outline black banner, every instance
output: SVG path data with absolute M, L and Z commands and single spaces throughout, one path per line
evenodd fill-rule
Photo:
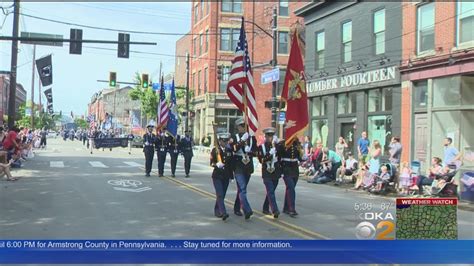
M 128 147 L 128 138 L 97 138 L 95 139 L 94 140 L 94 144 L 95 148 L 108 148 L 121 147 L 125 148 Z
M 36 60 L 36 64 L 39 76 L 40 76 L 41 82 L 43 87 L 50 86 L 53 82 L 52 57 L 53 56 L 49 55 L 47 56 Z
M 52 88 L 50 88 L 46 90 L 45 89 L 44 93 L 47 99 L 48 104 L 49 103 L 53 103 L 52 92 Z

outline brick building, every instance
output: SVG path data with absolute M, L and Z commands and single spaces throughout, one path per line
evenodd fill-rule
M 10 82 L 9 77 L 9 72 L 0 72 L 0 121 L 3 120 L 3 117 L 8 114 L 8 102 L 9 86 Z M 27 92 L 26 91 L 21 84 L 17 83 L 16 94 L 16 98 L 15 103 L 16 111 L 17 115 L 19 110 L 20 105 L 26 103 Z
M 186 83 L 186 54 L 189 53 L 190 55 L 191 50 L 192 36 L 188 34 L 182 37 L 176 42 L 175 63 L 175 86 L 180 87 L 185 87 Z
M 419 2 L 415 3 L 407 2 L 403 3 L 403 57 L 401 69 L 402 79 L 402 143 L 406 151 L 403 156 L 404 160 L 419 160 L 425 168 L 430 165 L 430 158 L 435 156 L 443 159 L 443 141 L 445 137 L 452 137 L 454 146 L 464 153 L 464 167 L 473 169 L 474 130 L 474 2 Z
M 203 138 L 213 135 L 212 122 L 216 122 L 220 131 L 235 132 L 234 123 L 237 118 L 242 115 L 228 98 L 226 94 L 226 88 L 229 76 L 228 74 L 234 54 L 235 47 L 239 37 L 240 21 L 242 16 L 249 22 L 245 24 L 250 57 L 253 68 L 257 103 L 257 110 L 259 117 L 260 129 L 271 125 L 271 111 L 264 107 L 264 102 L 271 99 L 272 84 L 261 85 L 260 81 L 261 73 L 271 70 L 271 66 L 256 68 L 257 65 L 268 64 L 272 58 L 272 39 L 256 27 L 254 23 L 271 33 L 272 8 L 276 6 L 278 11 L 278 64 L 284 78 L 285 68 L 288 60 L 289 46 L 289 33 L 297 18 L 294 14 L 295 10 L 305 4 L 305 2 L 273 1 L 256 2 L 252 1 L 193 1 L 192 6 L 191 28 L 190 35 L 191 39 L 190 68 L 190 87 L 194 94 L 193 102 L 195 115 L 190 121 L 194 137 L 199 144 Z M 217 65 L 223 66 L 222 80 L 217 79 Z M 177 51 L 186 49 L 179 47 L 180 40 L 177 46 Z M 279 84 L 279 90 L 281 90 L 282 78 Z M 257 134 L 262 135 L 261 130 Z

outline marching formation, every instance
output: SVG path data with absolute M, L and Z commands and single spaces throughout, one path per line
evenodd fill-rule
M 162 128 L 161 132 L 157 135 L 153 133 L 154 126 L 150 124 L 147 127 L 148 132 L 143 137 L 143 151 L 145 155 L 145 173 L 147 177 L 150 177 L 155 150 L 157 154 L 158 164 L 158 172 L 160 177 L 164 177 L 164 168 L 167 154 L 169 153 L 171 157 L 171 169 L 172 177 L 175 177 L 176 167 L 179 155 L 182 154 L 184 158 L 185 173 L 185 177 L 190 177 L 190 172 L 191 162 L 193 155 L 193 141 L 190 136 L 190 131 L 185 132 L 185 136 L 180 138 L 179 134 L 175 137 L 167 132 L 166 128 Z
M 279 182 L 280 178 L 283 178 L 286 188 L 283 212 L 293 217 L 297 215 L 295 203 L 296 199 L 295 187 L 298 181 L 299 173 L 299 163 L 303 158 L 303 150 L 301 145 L 297 138 L 294 138 L 289 146 L 285 145 L 285 140 L 279 140 L 275 133 L 276 129 L 271 127 L 263 130 L 265 137 L 265 142 L 257 147 L 257 143 L 256 138 L 245 131 L 245 124 L 243 118 L 236 121 L 238 132 L 233 139 L 230 133 L 222 133 L 217 135 L 218 143 L 211 152 L 210 164 L 214 169 L 212 173 L 212 179 L 216 194 L 216 201 L 214 209 L 215 216 L 227 221 L 229 217 L 225 207 L 224 201 L 230 180 L 235 179 L 237 186 L 237 195 L 234 206 L 234 214 L 238 216 L 244 216 L 246 221 L 254 214 L 247 198 L 247 186 L 254 171 L 253 158 L 257 156 L 262 166 L 262 175 L 263 183 L 266 189 L 266 195 L 263 204 L 263 214 L 273 214 L 273 218 L 279 218 L 280 212 L 277 203 L 275 192 Z

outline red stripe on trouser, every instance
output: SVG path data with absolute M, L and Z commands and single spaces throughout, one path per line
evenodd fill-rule
M 289 180 L 288 182 L 285 178 L 285 182 L 286 186 L 287 186 L 285 195 L 288 202 L 288 205 L 287 205 L 290 210 L 290 211 L 294 211 L 294 210 L 293 206 L 292 208 L 293 202 L 291 198 L 290 191 L 289 193 L 290 189 L 288 184 Z

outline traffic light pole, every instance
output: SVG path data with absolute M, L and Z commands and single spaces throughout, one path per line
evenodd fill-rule
M 12 53 L 11 62 L 10 82 L 9 87 L 8 110 L 8 126 L 11 130 L 15 123 L 16 109 L 16 97 L 17 75 L 17 70 L 18 48 L 18 40 L 13 40 L 12 42 L 11 55 Z M 19 20 L 20 2 L 19 0 L 15 0 L 13 6 L 14 4 L 14 10 L 13 27 L 12 34 L 14 38 L 18 38 L 19 24 Z
M 278 39 L 277 33 L 278 21 L 277 12 L 276 5 L 273 9 L 273 18 L 272 16 L 273 23 L 272 27 L 273 39 L 273 47 L 272 66 L 274 70 L 277 65 L 277 37 Z M 276 108 L 275 104 L 276 102 L 277 86 L 278 85 L 277 81 L 273 81 L 272 84 L 272 105 L 271 109 L 272 123 L 272 127 L 276 128 L 277 126 Z
M 186 114 L 185 129 L 186 133 L 189 129 L 189 116 L 190 112 L 189 107 L 189 69 L 189 54 L 190 53 L 186 52 L 186 99 Z
M 36 45 L 34 45 L 33 48 L 33 54 L 32 69 L 32 73 L 31 92 L 31 104 L 32 102 L 31 109 L 31 129 L 35 129 L 34 124 L 34 112 L 35 114 L 34 107 L 34 96 L 35 78 L 35 69 L 36 51 Z

